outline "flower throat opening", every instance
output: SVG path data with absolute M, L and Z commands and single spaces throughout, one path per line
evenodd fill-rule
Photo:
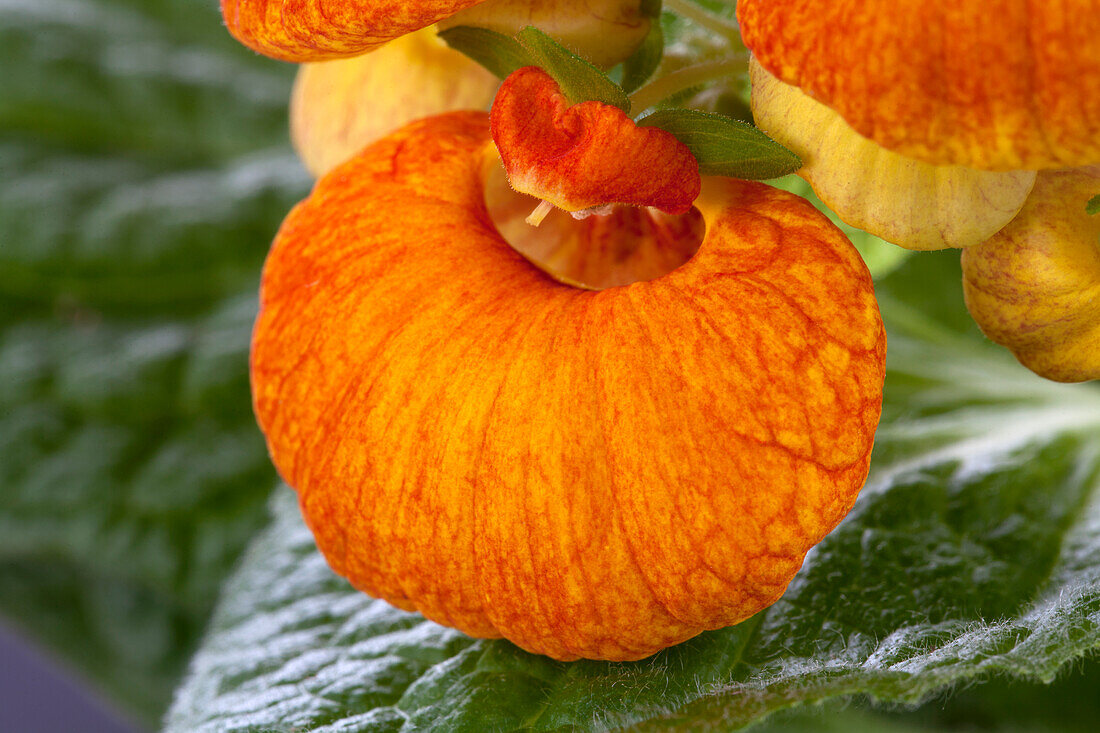
M 600 290 L 658 278 L 676 269 L 692 258 L 702 242 L 706 227 L 702 215 L 694 208 L 684 215 L 670 215 L 653 208 L 616 205 L 607 214 L 594 214 L 578 220 L 562 209 L 554 208 L 537 227 L 527 223 L 527 218 L 540 204 L 540 199 L 512 190 L 499 160 L 488 166 L 485 187 L 485 202 L 492 221 L 503 238 L 530 262 L 560 282 L 584 289 Z

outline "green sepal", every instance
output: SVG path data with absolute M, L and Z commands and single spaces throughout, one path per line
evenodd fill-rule
M 803 164 L 798 156 L 751 125 L 724 116 L 686 109 L 663 109 L 638 120 L 638 126 L 654 126 L 668 131 L 689 148 L 699 163 L 701 174 L 723 176 L 754 180 L 776 178 L 797 171 Z
M 466 26 L 457 26 L 440 32 L 438 36 L 451 48 L 466 55 L 503 80 L 516 70 L 525 66 L 536 65 L 536 61 L 526 48 L 514 38 L 485 28 Z
M 618 107 L 625 113 L 629 113 L 631 104 L 624 91 L 595 66 L 567 49 L 548 35 L 531 25 L 516 33 L 516 39 L 529 53 L 534 61 L 533 65 L 539 66 L 554 78 L 569 101 L 574 104 L 586 101 L 597 101 Z
M 625 93 L 629 94 L 641 87 L 656 71 L 663 57 L 665 42 L 663 29 L 659 20 L 653 20 L 650 25 L 650 29 L 640 45 L 628 59 L 623 64 L 622 88 Z M 657 17 L 661 13 L 659 0 L 655 3 Z M 643 15 L 647 9 L 643 7 Z
M 1093 215 L 1100 214 L 1100 193 L 1089 200 L 1086 205 L 1086 214 Z
M 437 34 L 447 45 L 471 58 L 503 80 L 518 69 L 527 66 L 538 66 L 553 77 L 570 103 L 574 104 L 586 101 L 597 101 L 615 106 L 629 114 L 630 102 L 625 92 L 597 67 L 570 51 L 548 35 L 531 25 L 523 29 L 513 38 L 488 29 L 466 26 L 457 26 Z

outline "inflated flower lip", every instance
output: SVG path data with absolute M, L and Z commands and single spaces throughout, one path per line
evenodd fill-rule
M 698 251 L 684 266 L 652 280 L 595 292 L 560 285 L 533 267 L 501 238 L 485 206 L 485 176 L 492 144 L 485 114 L 454 113 L 417 122 L 378 142 L 322 179 L 283 224 L 265 267 L 251 360 L 255 408 L 277 467 L 298 493 L 305 516 L 330 564 L 358 588 L 475 636 L 508 638 L 528 650 L 559 658 L 639 659 L 699 633 L 743 620 L 778 599 L 810 548 L 845 515 L 865 478 L 881 403 L 885 339 L 868 272 L 846 238 L 806 201 L 761 184 L 708 178 L 696 203 L 707 229 Z
M 969 312 L 989 338 L 1009 348 L 1026 367 L 1049 379 L 1066 382 L 1100 379 L 1100 217 L 1086 213 L 1086 202 L 1100 193 L 1100 166 L 1040 173 L 1034 191 L 1019 216 L 987 242 L 964 251 L 962 258 L 964 292 Z
M 890 150 L 925 162 L 991 170 L 1045 169 L 1100 164 L 1100 36 L 1100 16 L 1095 2 L 1024 2 L 1020 0 L 963 0 L 947 3 L 918 0 L 836 0 L 826 3 L 809 3 L 802 0 L 740 0 L 737 11 L 746 45 L 769 72 L 837 111 L 859 133 Z
M 509 76 L 498 91 L 491 110 L 491 131 L 512 187 L 572 213 L 617 204 L 651 206 L 671 214 L 683 214 L 689 211 L 702 186 L 698 164 L 690 150 L 670 133 L 655 127 L 639 127 L 619 108 L 593 100 L 571 105 L 551 76 L 537 67 L 523 67 Z
M 642 14 L 640 0 L 221 0 L 222 14 L 229 32 L 246 46 L 269 57 L 292 62 L 310 62 L 346 58 L 366 53 L 396 38 L 445 20 L 451 25 L 465 24 L 478 25 L 509 33 L 537 22 L 540 28 L 571 46 L 597 64 L 610 66 L 626 57 L 645 38 L 651 20 Z

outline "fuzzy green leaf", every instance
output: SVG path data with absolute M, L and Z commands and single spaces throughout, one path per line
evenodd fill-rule
M 441 32 L 439 36 L 452 48 L 466 54 L 503 80 L 517 69 L 527 66 L 538 66 L 555 79 L 567 99 L 573 104 L 593 100 L 620 107 L 624 112 L 629 112 L 630 102 L 622 88 L 609 79 L 607 75 L 592 64 L 570 51 L 548 35 L 532 26 L 526 27 L 512 38 L 488 29 L 464 26 L 458 26 Z M 660 34 L 659 24 L 653 24 Z
M 532 26 L 528 26 L 517 33 L 516 38 L 531 55 L 535 65 L 540 67 L 556 80 L 567 99 L 573 104 L 588 101 L 597 101 L 618 107 L 626 113 L 630 112 L 630 102 L 623 90 L 595 66 L 570 51 L 545 33 Z
M 500 79 L 504 79 L 519 68 L 538 64 L 531 53 L 516 39 L 488 29 L 468 26 L 458 26 L 439 32 L 439 36 L 449 47 L 464 54 L 483 66 Z
M 234 579 L 167 720 L 168 733 L 307 729 L 315 731 L 434 730 L 599 730 L 632 724 L 642 729 L 698 728 L 733 729 L 789 706 L 857 693 L 888 701 L 916 702 L 948 686 L 1000 674 L 1048 682 L 1061 668 L 1100 648 L 1100 389 L 1095 385 L 1058 385 L 1037 379 L 969 326 L 958 293 L 958 258 L 934 254 L 912 258 L 878 285 L 891 332 L 885 408 L 870 479 L 851 515 L 807 557 L 807 561 L 781 601 L 736 627 L 708 633 L 637 663 L 557 662 L 520 651 L 505 641 L 475 641 L 358 593 L 331 572 L 314 548 L 288 489 L 277 496 L 273 526 L 255 543 Z M 947 319 L 923 307 L 932 289 Z
M 719 115 L 687 109 L 662 109 L 637 121 L 639 125 L 658 127 L 671 133 L 689 148 L 699 163 L 702 175 L 715 175 L 754 180 L 775 178 L 792 173 L 801 167 L 801 160 L 795 154 L 771 139 L 758 129 L 743 122 Z
M 660 64 L 663 57 L 665 42 L 664 32 L 660 20 L 660 1 L 650 4 L 656 7 L 643 7 L 641 12 L 651 14 L 649 17 L 653 18 L 649 30 L 639 46 L 630 57 L 624 60 L 621 87 L 625 93 L 629 94 L 641 87 L 654 73 Z

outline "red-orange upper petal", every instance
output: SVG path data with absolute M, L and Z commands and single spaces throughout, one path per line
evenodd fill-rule
M 954 0 L 946 3 L 923 0 L 740 0 L 737 11 L 745 42 L 766 69 L 836 110 L 854 129 L 889 149 L 933 164 L 953 164 L 990 170 L 1033 169 L 1080 166 L 1100 162 L 1100 3 L 1093 0 Z
M 229 32 L 245 45 L 267 56 L 291 62 L 316 61 L 359 55 L 392 39 L 430 25 L 461 10 L 478 4 L 485 0 L 221 0 L 222 13 Z
M 303 511 L 329 563 L 361 589 L 477 636 L 505 636 L 527 649 L 562 658 L 637 659 L 703 631 L 740 621 L 778 598 L 811 547 L 847 513 L 866 475 L 881 399 L 885 342 L 868 272 L 846 238 L 805 200 L 760 184 L 710 178 L 697 205 L 706 222 L 705 239 L 693 259 L 665 277 L 594 293 L 564 286 L 543 275 L 506 244 L 487 215 L 483 192 L 489 121 L 484 114 L 454 113 L 417 122 L 378 142 L 322 179 L 285 221 L 266 264 L 251 359 L 255 407 L 276 464 L 299 494 Z
M 492 132 L 511 184 L 517 191 L 541 198 L 571 212 L 612 204 L 624 204 L 655 207 L 672 214 L 687 213 L 701 188 L 698 163 L 688 148 L 667 131 L 654 127 L 639 127 L 619 108 L 592 100 L 571 106 L 552 77 L 537 67 L 525 67 L 511 74 L 498 91 L 491 112 Z

